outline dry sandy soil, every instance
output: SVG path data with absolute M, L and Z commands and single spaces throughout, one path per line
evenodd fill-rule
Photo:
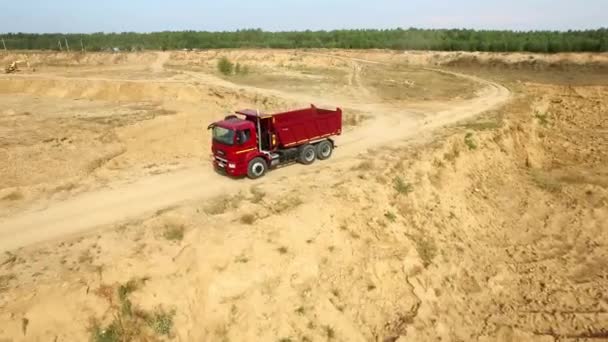
M 0 77 L 0 341 L 410 341 L 563 341 L 608 340 L 608 55 L 552 55 L 350 51 L 218 51 L 111 54 L 73 54 L 37 53 L 0 55 L 0 63 L 27 58 L 34 69 Z M 206 126 L 232 110 L 250 107 L 270 111 L 310 105 L 344 108 L 346 129 L 331 160 L 307 166 L 293 165 L 273 171 L 259 181 L 229 179 L 213 173 L 209 162 L 210 140 Z M 217 60 L 224 55 L 249 70 L 246 74 L 223 76 L 216 71 Z

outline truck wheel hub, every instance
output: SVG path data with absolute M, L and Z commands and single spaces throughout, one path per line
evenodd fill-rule
M 307 161 L 311 161 L 314 157 L 314 151 L 312 150 L 307 150 L 305 154 L 305 158 Z
M 256 163 L 255 165 L 254 163 L 252 170 L 255 175 L 260 175 L 262 174 L 264 170 L 264 166 L 260 163 Z

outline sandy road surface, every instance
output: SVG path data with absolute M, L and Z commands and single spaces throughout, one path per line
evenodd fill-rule
M 0 221 L 0 251 L 9 250 L 86 231 L 104 225 L 135 218 L 193 199 L 202 200 L 226 193 L 232 193 L 246 184 L 252 184 L 247 180 L 232 180 L 218 175 L 205 163 L 199 167 L 177 171 L 167 174 L 147 177 L 126 185 L 115 185 L 108 188 L 79 195 L 67 200 L 53 204 L 41 211 L 26 211 Z M 339 147 L 334 158 L 333 164 L 323 164 L 339 168 L 340 162 L 348 159 L 372 147 L 377 147 L 390 142 L 400 140 L 476 115 L 500 105 L 509 98 L 510 92 L 504 86 L 471 76 L 452 73 L 450 74 L 473 80 L 485 86 L 473 100 L 457 102 L 447 110 L 439 111 L 427 116 L 423 121 L 413 118 L 411 111 L 406 108 L 396 111 L 376 105 L 355 105 L 363 111 L 379 114 L 359 128 L 340 137 L 337 142 Z M 256 183 L 277 182 L 281 176 L 295 177 L 305 168 L 297 165 L 272 172 Z M 358 80 L 358 63 L 378 63 L 353 58 L 353 80 Z M 158 59 L 152 66 L 153 71 L 160 72 L 167 55 L 160 54 Z M 199 74 L 197 78 L 203 78 L 207 82 L 217 82 L 219 86 L 229 86 L 229 82 Z M 265 94 L 288 96 L 279 92 L 247 87 Z M 317 99 L 318 104 L 325 99 Z

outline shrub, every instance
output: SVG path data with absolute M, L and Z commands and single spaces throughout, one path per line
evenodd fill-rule
M 401 177 L 398 176 L 394 178 L 393 183 L 394 189 L 400 194 L 407 194 L 413 191 L 413 186 L 410 184 L 404 181 Z
M 469 149 L 469 150 L 473 150 L 477 148 L 477 145 L 473 139 L 473 133 L 470 132 L 466 134 L 464 140 L 465 143 Z
M 219 71 L 223 74 L 229 76 L 227 75 L 232 75 L 234 71 L 234 65 L 228 58 L 224 56 L 225 57 L 220 58 L 217 65 Z

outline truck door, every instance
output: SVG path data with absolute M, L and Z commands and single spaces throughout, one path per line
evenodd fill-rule
M 257 148 L 255 134 L 251 129 L 247 128 L 248 129 L 238 130 L 235 138 L 236 140 L 236 144 L 239 148 L 239 151 L 244 151 Z

